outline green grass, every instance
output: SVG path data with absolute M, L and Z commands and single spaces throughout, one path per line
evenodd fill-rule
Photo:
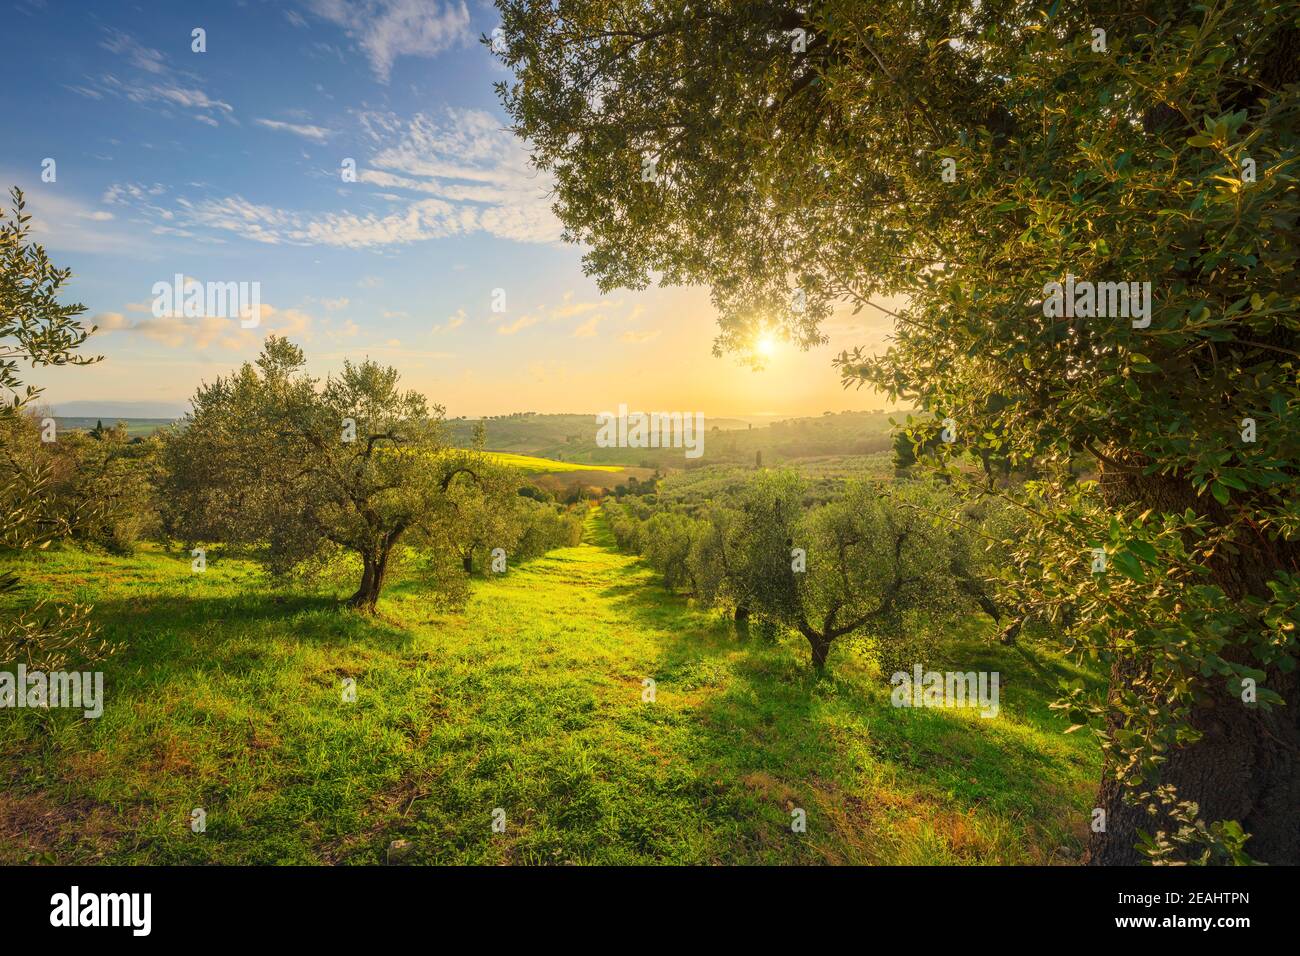
M 478 583 L 463 613 L 439 612 L 416 581 L 398 580 L 387 590 L 378 619 L 338 609 L 333 594 L 278 591 L 248 562 L 210 559 L 206 574 L 191 574 L 188 557 L 146 550 L 129 559 L 66 550 L 16 561 L 32 595 L 93 601 L 104 632 L 129 646 L 105 665 L 107 702 L 102 718 L 86 721 L 68 712 L 0 711 L 0 863 L 380 863 L 391 840 L 410 840 L 412 863 L 1040 863 L 1078 856 L 1100 771 L 1096 744 L 1047 708 L 1058 679 L 1078 673 L 1059 659 L 989 645 L 978 621 L 954 637 L 954 657 L 1002 672 L 1002 712 L 991 721 L 968 712 L 895 709 L 863 654 L 834 651 L 828 679 L 814 679 L 799 641 L 739 640 L 729 624 L 664 591 L 637 559 L 614 552 L 609 535 L 593 515 L 585 542 Z M 207 810 L 206 833 L 189 831 L 194 806 Z M 807 811 L 807 833 L 790 832 L 794 808 Z M 357 702 L 342 701 L 343 678 L 356 679 Z M 656 702 L 642 703 L 642 680 L 656 680 Z M 492 812 L 505 809 L 506 832 L 492 832 Z
M 487 452 L 487 457 L 499 464 L 515 468 L 526 473 L 540 473 L 586 471 L 617 473 L 625 470 L 625 466 L 593 465 L 562 461 L 506 452 Z

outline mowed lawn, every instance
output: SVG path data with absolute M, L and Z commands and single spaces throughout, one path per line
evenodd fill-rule
M 962 667 L 996 669 L 1002 674 L 1002 712 L 991 720 L 966 711 L 897 709 L 861 654 L 835 651 L 827 679 L 814 679 L 801 641 L 739 640 L 729 623 L 665 592 L 638 560 L 617 552 L 594 516 L 585 541 L 476 585 L 464 612 L 438 612 L 415 580 L 395 581 L 374 620 L 338 608 L 333 595 L 278 590 L 248 561 L 211 559 L 205 574 L 191 573 L 189 557 L 146 549 L 133 558 L 112 558 L 75 551 L 27 556 L 17 565 L 30 591 L 92 602 L 105 634 L 128 645 L 105 669 L 107 703 L 98 721 L 65 712 L 0 711 L 0 863 L 383 863 L 393 840 L 410 841 L 404 862 L 492 864 L 794 863 L 967 864 L 1071 862 L 1080 855 L 1099 774 L 1098 749 L 1087 733 L 1065 735 L 1066 719 L 1047 708 L 1059 679 L 1085 675 L 1059 660 L 987 644 L 979 621 L 956 641 Z M 191 833 L 191 810 L 206 812 L 206 833 Z M 806 833 L 792 832 L 795 809 L 806 813 Z M 356 680 L 356 703 L 342 700 L 347 677 Z M 642 702 L 645 678 L 656 681 L 654 703 Z M 496 809 L 504 810 L 504 832 L 492 828 Z

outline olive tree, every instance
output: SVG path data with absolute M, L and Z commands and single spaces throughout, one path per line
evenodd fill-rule
M 691 553 L 694 579 L 698 582 L 701 600 L 706 606 L 723 605 L 731 607 L 737 627 L 745 627 L 754 612 L 763 612 L 769 621 L 790 617 L 772 602 L 778 591 L 759 593 L 773 584 L 787 583 L 795 522 L 802 512 L 806 485 L 794 472 L 761 472 L 711 505 L 703 517 Z
M 696 587 L 689 558 L 694 537 L 697 532 L 697 522 L 685 515 L 662 510 L 654 515 L 641 526 L 641 553 L 646 563 L 662 575 L 665 588 L 671 590 L 682 588 L 692 590 Z
M 832 645 L 841 638 L 873 636 L 879 640 L 886 663 L 895 663 L 889 643 L 917 645 L 905 639 L 905 618 L 920 611 L 937 621 L 959 605 L 959 595 L 952 573 L 951 538 L 935 516 L 936 492 L 918 483 L 887 492 L 879 483 L 853 481 L 835 501 L 805 511 L 800 508 L 801 481 L 789 476 L 764 482 L 750 496 L 749 518 L 768 525 L 746 539 L 761 552 L 746 554 L 743 560 L 752 575 L 750 603 L 758 613 L 798 632 L 808 641 L 813 667 L 824 671 Z M 770 502 L 770 507 L 752 507 L 754 500 Z
M 499 92 L 539 166 L 555 177 L 556 210 L 602 289 L 664 283 L 709 285 L 721 320 L 717 349 L 748 349 L 765 330 L 806 345 L 823 341 L 822 322 L 837 309 L 874 309 L 894 324 L 884 352 L 845 351 L 838 363 L 846 385 L 867 383 L 954 426 L 953 452 L 993 454 L 1012 471 L 1033 465 L 1035 480 L 996 492 L 1034 521 L 1014 542 L 1014 602 L 1031 614 L 1080 608 L 1068 638 L 1110 670 L 1104 699 L 1077 693 L 1063 703 L 1077 724 L 1094 724 L 1107 757 L 1098 803 L 1108 824 L 1091 835 L 1092 862 L 1137 863 L 1139 830 L 1159 832 L 1158 859 L 1239 860 L 1243 835 L 1256 859 L 1278 863 L 1300 860 L 1300 675 L 1295 668 L 1300 597 L 1300 408 L 1297 298 L 1300 26 L 1291 0 L 1191 4 L 1172 0 L 1084 0 L 1072 3 L 826 0 L 747 3 L 498 0 L 504 34 L 497 46 L 515 76 Z M 1086 455 L 1096 479 L 1081 480 L 1070 463 Z
M 86 310 L 82 304 L 61 304 L 58 299 L 72 271 L 54 266 L 42 246 L 30 241 L 30 221 L 22 191 L 11 189 L 11 211 L 0 219 L 0 549 L 43 549 L 96 517 L 86 501 L 71 505 L 57 493 L 52 459 L 42 452 L 33 424 L 24 418 L 41 389 L 23 383 L 19 374 L 24 363 L 32 367 L 89 364 L 99 359 L 77 353 L 94 327 L 86 328 L 76 318 Z M 76 603 L 51 609 L 43 600 L 33 606 L 0 615 L 0 661 L 24 660 L 30 666 L 54 671 L 73 661 L 89 662 L 104 659 L 118 648 L 102 639 L 89 622 L 90 607 Z M 12 572 L 0 572 L 0 593 L 18 592 L 22 584 Z
M 166 528 L 187 543 L 218 541 L 255 548 L 273 571 L 282 572 L 335 548 L 353 554 L 361 563 L 361 581 L 348 604 L 363 611 L 375 610 L 396 547 L 417 543 L 452 558 L 459 528 L 455 499 L 460 484 L 477 484 L 483 463 L 477 452 L 452 450 L 443 442 L 441 406 L 431 407 L 420 393 L 400 389 L 398 372 L 367 360 L 357 365 L 345 360 L 342 371 L 321 382 L 305 374 L 303 351 L 285 339 L 271 336 L 257 361 L 197 389 L 192 410 L 164 439 Z

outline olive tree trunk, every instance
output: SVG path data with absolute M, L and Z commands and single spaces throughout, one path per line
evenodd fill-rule
M 384 543 L 372 551 L 363 553 L 363 574 L 358 590 L 348 601 L 349 607 L 369 613 L 374 613 L 383 586 L 392 546 Z
M 1160 781 L 1176 786 L 1179 800 L 1196 801 L 1203 821 L 1236 820 L 1250 836 L 1244 849 L 1255 860 L 1271 864 L 1300 864 L 1300 673 L 1284 674 L 1270 667 L 1264 684 L 1285 698 L 1286 706 L 1266 710 L 1244 704 L 1225 693 L 1222 680 L 1207 683 L 1204 703 L 1192 711 L 1190 722 L 1203 735 L 1199 741 L 1173 750 L 1160 771 Z M 1105 811 L 1105 831 L 1092 831 L 1085 861 L 1098 865 L 1121 865 L 1145 862 L 1136 848 L 1139 829 L 1149 833 L 1174 826 L 1165 817 L 1151 817 L 1142 807 L 1126 802 L 1122 787 L 1106 767 L 1096 805 Z M 1294 571 L 1299 557 L 1295 544 L 1271 542 L 1260 536 L 1211 569 L 1215 581 L 1233 601 L 1248 595 L 1268 597 L 1267 582 L 1279 567 Z M 1158 476 L 1106 474 L 1103 467 L 1101 486 L 1110 505 L 1135 503 L 1179 514 L 1189 507 L 1221 523 L 1228 517 L 1215 502 L 1196 497 L 1186 483 Z M 1111 697 L 1140 674 L 1141 663 L 1129 661 L 1111 670 Z M 1108 731 L 1122 727 L 1120 715 L 1112 711 Z

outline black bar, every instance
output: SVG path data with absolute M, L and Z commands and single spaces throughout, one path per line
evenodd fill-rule
M 37 867 L 0 869 L 7 931 L 14 940 L 43 936 L 112 937 L 129 945 L 197 941 L 207 944 L 281 939 L 301 944 L 316 941 L 346 946 L 388 947 L 411 934 L 426 935 L 432 943 L 449 930 L 485 934 L 496 944 L 514 934 L 534 947 L 543 939 L 622 930 L 629 945 L 667 934 L 678 937 L 695 925 L 733 944 L 744 937 L 769 942 L 773 933 L 846 932 L 866 940 L 885 924 L 917 936 L 917 942 L 991 941 L 1046 929 L 1068 940 L 1197 933 L 1218 938 L 1258 930 L 1279 932 L 1288 925 L 1291 872 L 1263 867 L 1229 869 L 1040 867 L 1012 868 L 403 868 L 222 868 Z M 130 927 L 51 927 L 52 897 L 75 886 L 81 894 L 150 893 L 150 934 L 137 938 Z M 1247 925 L 1161 925 L 1163 920 L 1248 920 Z M 1155 926 L 1117 925 L 1127 918 L 1155 919 Z

